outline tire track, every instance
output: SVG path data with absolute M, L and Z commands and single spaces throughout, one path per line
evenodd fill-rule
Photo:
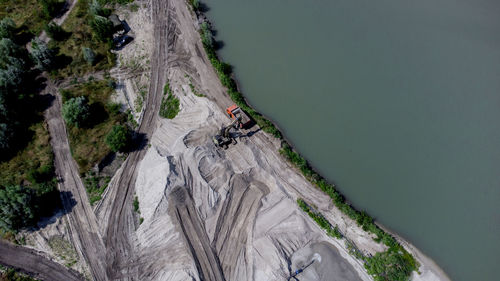
M 107 263 L 106 271 L 110 279 L 116 279 L 131 280 L 138 279 L 139 271 L 135 263 L 136 258 L 134 254 L 132 243 L 132 236 L 134 232 L 133 226 L 134 220 L 132 207 L 132 203 L 136 178 L 137 174 L 136 169 L 137 165 L 143 158 L 146 150 L 140 147 L 139 150 L 132 152 L 124 163 L 119 177 L 113 185 L 114 191 L 111 195 L 114 200 L 112 204 L 105 233 L 105 244 L 107 252 L 106 259 Z M 163 95 L 162 90 L 166 78 L 167 56 L 167 50 L 168 10 L 168 1 L 156 0 L 151 0 L 151 10 L 153 18 L 155 43 L 152 58 L 150 87 L 143 116 L 138 129 L 138 135 L 144 137 L 143 146 L 148 138 L 150 138 L 156 126 L 156 122 L 161 101 Z

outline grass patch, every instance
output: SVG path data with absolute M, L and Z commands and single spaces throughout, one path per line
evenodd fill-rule
M 114 125 L 125 123 L 126 115 L 120 112 L 115 104 L 110 103 L 110 99 L 113 89 L 106 80 L 95 81 L 93 80 L 73 87 L 66 90 L 61 91 L 63 98 L 63 102 L 73 97 L 81 96 L 85 96 L 89 102 L 91 110 L 91 125 L 82 128 L 78 128 L 73 126 L 68 126 L 67 130 L 72 154 L 75 160 L 79 164 L 80 173 L 85 173 L 107 155 L 111 150 L 105 142 L 106 137 Z
M 59 42 L 52 40 L 49 45 L 51 48 L 55 48 L 58 52 L 61 68 L 51 73 L 54 78 L 66 78 L 72 76 L 80 76 L 84 74 L 101 70 L 107 70 L 111 68 L 115 65 L 116 58 L 114 54 L 110 52 L 111 43 L 106 42 L 102 42 L 94 36 L 89 25 L 92 16 L 88 9 L 90 0 L 79 0 L 61 27 L 70 33 L 69 37 L 65 40 Z M 83 54 L 82 47 L 91 48 L 96 57 L 94 64 L 90 64 L 84 59 Z
M 178 113 L 180 109 L 179 108 L 180 102 L 178 98 L 174 96 L 171 90 L 168 81 L 164 88 L 164 97 L 163 97 L 160 109 L 159 115 L 164 118 L 171 119 L 175 118 L 175 117 Z
M 134 211 L 139 214 L 140 214 L 139 203 L 137 195 L 136 197 L 135 195 L 133 203 Z
M 20 151 L 12 158 L 7 161 L 0 162 L 0 186 L 14 185 L 23 184 L 28 185 L 34 181 L 33 177 L 38 171 L 42 172 L 47 169 L 52 169 L 53 165 L 53 155 L 50 143 L 50 136 L 47 128 L 47 124 L 43 122 L 39 122 L 30 126 L 30 130 L 33 134 L 32 140 L 29 143 L 24 149 Z
M 42 6 L 38 0 L 2 0 L 0 3 L 0 19 L 7 17 L 11 18 L 16 24 L 16 26 L 21 27 L 26 30 L 33 35 L 38 34 L 43 30 L 46 25 L 51 20 L 42 13 Z

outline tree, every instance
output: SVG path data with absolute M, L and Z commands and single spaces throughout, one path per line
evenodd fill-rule
M 113 32 L 113 25 L 111 21 L 105 17 L 97 15 L 95 15 L 93 20 L 89 23 L 93 31 L 95 36 L 100 40 L 105 41 L 109 40 L 112 36 Z
M 0 68 L 5 69 L 9 65 L 14 65 L 19 68 L 23 68 L 25 65 L 26 51 L 18 45 L 8 38 L 2 38 L 0 41 Z
M 36 204 L 35 195 L 32 189 L 22 186 L 8 186 L 0 189 L 0 227 L 9 230 L 16 230 L 29 225 L 34 222 L 37 207 Z
M 45 30 L 49 36 L 53 39 L 57 41 L 61 41 L 65 39 L 67 37 L 68 33 L 60 26 L 55 23 L 52 22 L 47 25 L 46 24 Z
M 16 28 L 15 24 L 13 20 L 7 17 L 0 21 L 0 37 L 3 38 L 7 38 L 12 39 Z
M 74 126 L 79 127 L 83 126 L 88 119 L 90 115 L 90 110 L 85 97 L 81 96 L 80 97 L 72 98 L 63 104 L 62 113 L 63 117 L 67 123 Z
M 35 37 L 31 42 L 32 46 L 31 47 L 31 55 L 37 67 L 42 70 L 47 70 L 49 69 L 53 66 L 54 62 L 54 54 L 53 50 L 49 49 L 47 45 L 37 37 Z
M 129 137 L 129 133 L 128 129 L 124 126 L 120 125 L 115 125 L 112 129 L 108 134 L 105 141 L 112 151 L 116 152 L 118 151 L 122 151 L 128 145 Z
M 86 47 L 82 47 L 82 51 L 84 59 L 90 64 L 93 65 L 96 61 L 96 56 L 94 52 L 91 48 Z

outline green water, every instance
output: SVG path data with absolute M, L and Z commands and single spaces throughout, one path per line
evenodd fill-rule
M 409 240 L 437 262 L 455 280 L 500 280 L 496 273 L 500 264 L 500 3 L 493 0 L 378 0 L 251 0 L 207 0 L 208 16 L 214 23 L 218 39 L 226 44 L 220 52 L 223 59 L 232 63 L 243 92 L 253 106 L 276 122 L 296 148 L 325 176 L 335 182 L 342 193 L 360 209 L 365 209 L 380 222 Z

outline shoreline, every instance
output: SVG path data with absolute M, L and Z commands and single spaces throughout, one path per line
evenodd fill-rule
M 390 235 L 406 250 L 415 258 L 419 265 L 418 272 L 412 271 L 410 278 L 410 280 L 439 280 L 452 281 L 449 277 L 437 263 L 429 257 L 420 251 L 417 247 L 394 232 L 374 220 L 374 224 Z M 254 109 L 248 102 L 247 98 L 243 95 L 241 95 L 247 106 L 270 122 L 280 132 L 280 137 L 273 136 L 282 142 L 290 146 L 291 150 L 296 153 L 296 151 L 293 147 L 293 143 L 282 132 L 279 126 L 271 119 Z M 211 22 L 203 12 L 196 9 L 193 5 L 191 0 L 187 0 L 186 3 L 194 15 L 199 25 L 204 22 L 207 22 L 211 26 Z M 240 84 L 235 75 L 231 72 L 229 76 L 234 83 L 237 91 L 240 92 L 241 89 Z M 307 163 L 308 167 L 314 173 L 319 175 L 316 169 Z M 349 201 L 346 197 L 345 202 L 351 206 L 352 201 Z M 226 86 L 229 96 L 232 97 L 229 93 L 232 90 Z M 205 53 L 210 57 L 209 51 L 205 48 Z M 213 51 L 219 60 L 219 56 L 216 50 Z M 202 27 L 200 28 L 200 33 L 203 41 Z M 299 174 L 301 169 L 293 167 L 297 169 Z M 293 166 L 294 163 L 289 163 Z M 310 181 L 307 177 L 306 180 Z M 311 184 L 315 185 L 312 181 Z M 289 160 L 285 162 L 291 162 Z M 273 135 L 268 132 L 271 136 Z

